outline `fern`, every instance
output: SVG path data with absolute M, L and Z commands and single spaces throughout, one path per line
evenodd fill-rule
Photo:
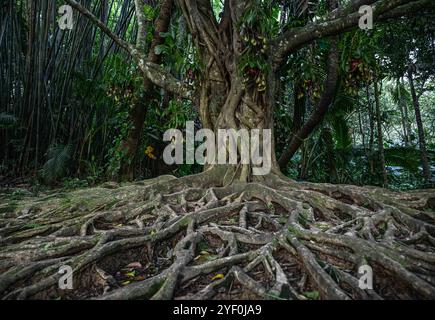
M 17 124 L 18 120 L 14 115 L 8 114 L 3 112 L 1 113 L 0 114 L 0 129 L 5 129 L 13 127 Z
M 387 164 L 391 166 L 398 166 L 402 167 L 408 171 L 416 173 L 420 164 L 420 153 L 418 149 L 413 147 L 397 147 L 385 149 L 385 156 Z
M 44 179 L 47 183 L 52 183 L 56 181 L 64 176 L 71 159 L 72 151 L 72 145 L 67 145 L 57 144 L 49 147 L 47 154 L 47 161 L 44 165 L 42 171 L 42 175 Z
M 336 148 L 339 150 L 350 151 L 352 144 L 352 138 L 350 133 L 350 129 L 348 125 L 347 119 L 350 114 L 354 111 L 356 103 L 356 99 L 348 95 L 341 90 L 340 89 L 329 113 L 326 118 L 327 122 L 333 131 L 334 139 L 336 142 Z
M 411 94 L 410 94 L 402 83 L 398 84 L 394 86 L 389 88 L 390 93 L 395 104 L 404 103 L 402 102 L 410 103 L 411 101 Z

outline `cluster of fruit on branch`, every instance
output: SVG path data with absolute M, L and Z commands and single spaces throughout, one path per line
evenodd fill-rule
M 349 60 L 349 64 L 347 73 L 345 81 L 345 89 L 348 94 L 356 95 L 362 83 L 366 83 L 370 82 L 373 78 L 372 72 L 370 69 L 361 59 L 354 58 Z
M 266 80 L 265 69 L 262 62 L 266 64 L 268 49 L 268 40 L 263 36 L 250 29 L 244 29 L 241 35 L 243 41 L 245 60 L 242 71 L 243 73 L 243 83 L 245 87 L 251 84 L 255 84 L 258 92 L 262 92 L 266 90 Z

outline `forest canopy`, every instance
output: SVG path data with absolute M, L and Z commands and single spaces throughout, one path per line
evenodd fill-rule
M 11 299 L 45 298 L 88 299 L 256 298 L 303 299 L 379 299 L 435 298 L 435 73 L 435 2 L 430 0 L 272 0 L 2 0 L 0 10 L 0 297 Z M 243 132 L 235 140 L 233 163 L 195 161 L 194 152 L 189 158 L 190 127 L 214 143 L 222 129 Z M 270 144 L 258 148 L 257 163 L 245 162 L 244 147 L 237 144 L 245 134 L 264 142 L 270 136 Z M 58 288 L 59 267 L 70 266 L 75 285 L 73 290 Z M 367 290 L 359 286 L 359 269 L 368 265 L 375 275 L 374 287 Z M 178 141 L 186 157 L 168 163 L 164 150 Z M 208 159 L 216 160 L 219 156 L 207 148 Z M 169 129 L 175 137 L 164 138 Z M 222 149 L 231 150 L 225 139 Z M 190 148 L 201 147 L 197 139 Z

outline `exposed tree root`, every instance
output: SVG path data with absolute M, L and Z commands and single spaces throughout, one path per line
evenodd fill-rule
M 433 205 L 435 194 L 433 190 L 398 193 L 381 189 L 291 182 L 277 176 L 270 179 L 273 183 L 232 184 L 228 187 L 214 188 L 215 182 L 209 174 L 179 179 L 166 176 L 139 184 L 123 186 L 108 184 L 99 188 L 41 199 L 31 199 L 0 205 L 0 296 L 5 299 L 278 299 L 435 299 L 435 219 Z M 358 269 L 362 264 L 373 267 L 374 290 L 360 289 Z M 61 290 L 58 285 L 60 267 L 66 265 L 73 269 L 74 290 Z

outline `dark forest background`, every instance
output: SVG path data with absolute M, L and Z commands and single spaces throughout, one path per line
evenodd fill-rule
M 125 180 L 122 169 L 124 163 L 134 170 L 134 179 L 145 179 L 167 173 L 182 176 L 201 171 L 201 167 L 196 165 L 169 167 L 163 164 L 161 154 L 165 145 L 162 141 L 163 132 L 170 128 L 183 129 L 187 120 L 198 121 L 195 106 L 177 98 L 160 89 L 144 97 L 142 91 L 142 78 L 134 61 L 85 17 L 75 13 L 73 30 L 59 30 L 57 9 L 64 2 L 49 0 L 30 1 L 2 0 L 0 4 L 0 187 L 20 187 L 34 193 L 54 187 L 73 188 L 90 186 L 113 180 Z M 372 31 L 353 30 L 341 37 L 339 43 L 341 55 L 340 78 L 335 101 L 325 117 L 283 170 L 290 178 L 315 182 L 382 186 L 403 190 L 433 187 L 435 171 L 435 104 L 434 81 L 435 52 L 433 16 L 428 15 L 376 25 Z M 327 51 L 327 44 L 320 40 L 293 54 L 283 81 L 284 85 L 277 98 L 279 102 L 275 112 L 277 153 L 285 150 L 287 139 L 312 113 L 323 89 Z M 155 49 L 171 72 L 184 81 L 194 82 L 198 68 L 191 40 L 180 12 L 174 12 L 168 33 L 163 34 L 165 41 Z M 134 42 L 137 34 L 133 0 L 83 0 L 83 4 L 123 39 Z M 281 10 L 293 14 L 279 14 L 279 28 L 296 26 L 314 18 L 322 7 L 322 1 L 282 1 Z M 123 146 L 132 127 L 132 111 L 136 103 L 143 103 L 147 113 L 143 131 L 134 158 L 127 158 Z M 151 23 L 158 15 L 158 1 L 148 1 L 144 11 Z M 150 45 L 153 33 L 153 22 L 147 28 L 147 44 Z M 214 1 L 217 12 L 221 5 L 220 1 Z M 251 65 L 255 69 L 255 61 L 247 61 Z M 300 18 L 294 18 L 295 11 Z

